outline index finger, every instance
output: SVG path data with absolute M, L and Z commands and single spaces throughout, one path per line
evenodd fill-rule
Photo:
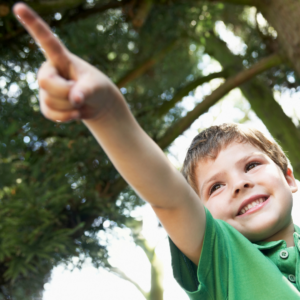
M 19 20 L 40 47 L 44 50 L 44 54 L 47 60 L 48 60 L 57 68 L 59 72 L 62 76 L 66 77 L 68 73 L 69 63 L 69 53 L 68 51 L 59 40 L 57 37 L 55 37 L 50 28 L 33 10 L 23 3 L 17 3 L 13 9 L 14 13 Z

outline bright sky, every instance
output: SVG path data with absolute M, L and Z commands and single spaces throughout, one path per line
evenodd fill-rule
M 53 270 L 51 281 L 45 285 L 45 291 L 43 295 L 43 300 L 94 300 L 98 299 L 105 300 L 145 300 L 139 291 L 130 283 L 102 269 L 97 270 L 88 261 L 81 270 L 70 271 L 63 266 L 58 266 Z M 220 102 L 194 122 L 190 129 L 177 139 L 170 148 L 169 160 L 178 168 L 182 165 L 187 149 L 198 130 L 212 125 L 241 120 L 245 115 L 244 111 L 249 110 L 250 106 L 243 97 L 239 89 L 235 89 Z M 110 263 L 121 269 L 144 289 L 149 291 L 150 285 L 150 265 L 143 251 L 132 242 L 128 231 L 122 229 L 118 233 L 123 237 L 118 240 L 113 240 L 109 249 L 111 257 Z M 150 243 L 157 245 L 156 251 L 164 265 L 164 285 L 165 291 L 164 300 L 187 300 L 188 298 L 173 279 L 170 258 L 169 247 L 166 234 L 162 228 L 158 228 L 157 220 L 149 205 L 134 211 L 134 216 L 143 219 L 143 233 Z M 299 93 L 291 95 L 288 91 L 282 94 L 275 92 L 276 99 L 282 106 L 284 110 L 293 120 L 297 125 L 300 117 Z M 223 81 L 214 80 L 196 89 L 195 97 L 189 96 L 184 98 L 182 105 L 186 110 L 190 110 L 200 101 Z M 226 29 L 225 24 L 219 21 L 216 27 L 222 38 L 228 42 L 236 54 L 243 53 L 246 47 L 241 40 Z M 220 71 L 221 67 L 206 54 L 199 64 L 199 68 L 204 69 L 204 74 Z M 250 120 L 246 123 L 253 126 L 270 136 L 269 132 L 263 124 L 251 110 L 248 115 Z M 300 226 L 300 195 L 298 191 L 294 198 L 293 218 L 295 223 Z

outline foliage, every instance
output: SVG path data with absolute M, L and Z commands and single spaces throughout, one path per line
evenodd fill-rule
M 0 49 L 0 85 L 1 89 L 0 126 L 0 269 L 0 299 L 30 299 L 40 291 L 52 268 L 59 263 L 69 261 L 72 256 L 79 256 L 81 262 L 87 256 L 91 257 L 96 266 L 107 266 L 107 252 L 105 247 L 100 245 L 97 234 L 101 230 L 105 230 L 103 223 L 107 220 L 111 220 L 111 226 L 123 226 L 130 218 L 130 210 L 144 202 L 126 186 L 102 150 L 81 122 L 63 123 L 53 123 L 43 118 L 39 111 L 37 86 L 35 80 L 37 70 L 43 60 L 43 55 L 28 35 L 24 34 L 11 13 L 4 14 L 0 4 L 0 38 L 5 42 Z M 93 2 L 73 1 L 72 5 L 67 1 L 60 1 L 61 6 L 49 8 L 49 14 L 45 9 L 47 1 L 26 1 L 43 14 L 43 15 L 70 50 L 101 70 L 116 82 L 171 45 L 167 53 L 141 75 L 120 88 L 132 111 L 145 131 L 155 140 L 163 136 L 172 125 L 181 120 L 186 112 L 179 102 L 175 102 L 166 115 L 157 117 L 155 112 L 174 97 L 178 91 L 205 74 L 197 67 L 209 49 L 210 37 L 215 35 L 215 23 L 221 20 L 236 34 L 240 36 L 247 47 L 239 65 L 223 65 L 225 70 L 239 71 L 252 66 L 262 58 L 275 52 L 277 41 L 267 28 L 260 28 L 255 22 L 249 23 L 249 8 L 220 4 L 210 4 L 194 1 L 154 1 L 141 23 L 132 22 L 142 9 L 135 1 Z M 299 81 L 290 66 L 283 64 L 259 75 L 259 79 L 265 87 L 280 89 L 289 88 L 298 89 Z M 1 5 L 10 8 L 14 1 Z M 194 87 L 186 93 L 193 93 Z M 111 5 L 112 9 L 103 9 Z

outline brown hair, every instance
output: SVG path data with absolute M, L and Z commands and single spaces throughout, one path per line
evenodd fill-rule
M 280 146 L 275 142 L 270 140 L 259 131 L 253 128 L 247 127 L 245 125 L 226 123 L 219 126 L 211 126 L 197 135 L 193 140 L 189 148 L 181 171 L 184 176 L 193 189 L 198 193 L 195 171 L 198 162 L 203 159 L 216 159 L 221 149 L 233 142 L 242 143 L 249 143 L 265 152 L 280 168 L 286 176 L 288 165 L 288 161 L 286 156 Z

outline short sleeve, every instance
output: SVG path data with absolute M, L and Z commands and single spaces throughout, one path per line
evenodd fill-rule
M 246 238 L 239 232 L 227 223 L 221 220 L 214 219 L 205 207 L 206 219 L 206 225 L 202 251 L 199 262 L 198 267 L 183 254 L 171 240 L 170 242 L 173 272 L 174 276 L 177 281 L 185 291 L 191 300 L 214 300 L 218 299 L 231 300 L 260 300 L 271 299 L 275 300 L 290 299 L 300 299 L 300 293 L 286 277 L 282 274 L 278 268 L 269 258 L 264 255 Z
M 215 220 L 214 220 L 209 211 L 205 207 L 206 219 L 206 227 L 202 251 L 198 267 L 182 253 L 170 239 L 170 245 L 172 260 L 173 275 L 176 280 L 185 291 L 191 299 L 227 299 L 227 282 L 228 268 L 227 249 L 225 239 L 225 235 L 222 226 Z

